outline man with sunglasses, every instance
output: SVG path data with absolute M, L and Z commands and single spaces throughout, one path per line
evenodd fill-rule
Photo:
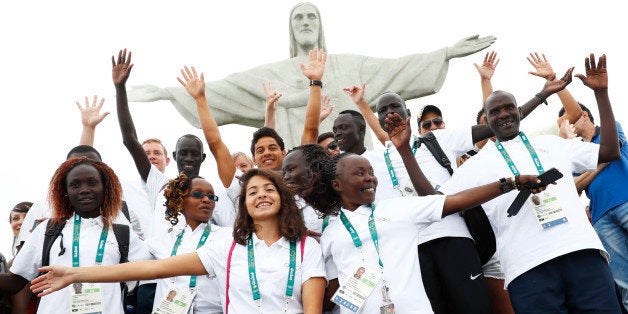
M 417 117 L 419 132 L 420 136 L 430 131 L 441 129 L 445 129 L 445 123 L 442 117 L 442 113 L 440 109 L 433 105 L 425 105 L 421 110 Z
M 317 143 L 321 146 L 326 149 L 326 150 L 330 155 L 332 157 L 340 153 L 340 149 L 337 143 L 334 138 L 334 134 L 331 132 L 326 132 L 321 134 L 320 134 L 317 139 Z

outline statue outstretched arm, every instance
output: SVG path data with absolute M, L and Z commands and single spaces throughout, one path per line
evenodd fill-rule
M 480 37 L 476 34 L 462 39 L 455 43 L 454 45 L 447 48 L 447 60 L 454 58 L 458 58 L 467 56 L 474 53 L 482 50 L 488 47 L 496 41 L 496 37 L 492 36 Z

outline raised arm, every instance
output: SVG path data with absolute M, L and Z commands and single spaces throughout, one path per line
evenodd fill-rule
M 231 185 L 236 169 L 230 152 L 226 144 L 222 141 L 220 132 L 217 124 L 209 108 L 208 102 L 205 93 L 205 86 L 204 73 L 198 75 L 194 67 L 188 68 L 186 65 L 181 71 L 182 78 L 177 76 L 177 79 L 183 86 L 190 95 L 195 100 L 200 123 L 206 140 L 211 151 L 216 161 L 218 173 L 224 187 L 228 187 Z
M 321 104 L 321 92 L 322 86 L 310 84 L 309 91 L 309 97 L 306 112 L 304 127 L 301 139 L 301 145 L 314 143 L 315 145 L 317 139 L 320 120 Z M 309 52 L 309 62 L 307 66 L 303 64 L 300 65 L 303 75 L 311 81 L 320 81 L 323 77 L 327 56 L 327 55 L 324 51 L 317 48 L 315 48 Z
M 541 53 L 541 57 L 537 52 L 529 54 L 531 55 L 527 58 L 528 62 L 536 69 L 527 73 L 544 78 L 549 81 L 554 80 L 555 74 L 545 55 Z M 565 89 L 558 91 L 557 94 L 565 110 L 565 116 L 570 123 L 574 124 L 582 114 L 582 111 L 578 103 L 571 93 L 565 88 Z
M 276 111 L 278 106 L 278 102 L 282 95 L 281 93 L 278 93 L 272 89 L 272 85 L 269 81 L 268 84 L 262 83 L 263 87 L 266 97 L 266 102 L 265 121 L 264 126 L 269 128 L 276 129 Z
M 82 107 L 77 100 L 76 104 L 78 108 L 81 113 L 81 121 L 83 126 L 80 140 L 79 145 L 86 145 L 93 146 L 95 135 L 95 131 L 96 127 L 110 112 L 103 112 L 101 115 L 100 110 L 104 103 L 105 99 L 101 98 L 98 102 L 98 98 L 95 94 L 91 106 L 87 95 L 85 98 L 85 107 Z
M 131 53 L 125 49 L 119 51 L 117 59 L 112 55 L 112 77 L 116 92 L 117 115 L 119 124 L 123 139 L 123 143 L 131 155 L 138 171 L 143 181 L 147 180 L 151 167 L 150 161 L 138 139 L 134 124 L 129 110 L 127 97 L 126 84 L 133 66 L 131 62 Z
M 584 85 L 590 88 L 594 91 L 600 117 L 600 146 L 598 158 L 598 164 L 606 162 L 610 162 L 620 158 L 619 141 L 614 115 L 612 110 L 608 93 L 608 79 L 605 53 L 601 56 L 596 64 L 594 53 L 585 59 L 586 76 L 582 74 L 575 75 L 582 81 Z
M 380 143 L 385 144 L 389 139 L 388 133 L 381 127 L 378 119 L 370 108 L 367 103 L 364 99 L 364 94 L 366 83 L 362 83 L 364 84 L 360 87 L 355 85 L 351 87 L 342 88 L 343 90 L 351 99 L 355 103 L 371 129 L 375 134 Z
M 193 252 L 159 260 L 146 260 L 106 266 L 80 267 L 69 267 L 56 265 L 43 267 L 38 270 L 44 274 L 34 279 L 31 283 L 31 291 L 38 294 L 38 298 L 64 288 L 73 283 L 80 282 L 117 282 L 156 279 L 181 276 L 186 275 L 206 275 L 207 271 L 204 267 L 196 252 Z
M 499 62 L 499 59 L 496 59 L 497 55 L 495 51 L 486 52 L 483 62 L 481 66 L 475 63 L 474 65 L 480 76 L 481 87 L 482 93 L 482 103 L 483 105 L 489 95 L 493 92 L 493 88 L 491 80 L 497 66 Z

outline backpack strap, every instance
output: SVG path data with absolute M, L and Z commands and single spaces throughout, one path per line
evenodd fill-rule
M 230 278 L 230 274 L 231 262 L 233 251 L 237 242 L 233 241 L 228 254 L 227 264 L 226 273 L 226 290 L 225 295 L 226 293 L 226 299 L 225 314 L 228 314 L 229 308 L 230 299 L 229 296 Z
M 124 263 L 128 262 L 129 243 L 130 239 L 130 230 L 128 225 L 124 224 L 117 224 L 113 223 L 112 226 L 113 231 L 117 241 L 120 255 L 120 263 Z
M 442 149 L 432 131 L 425 134 L 417 139 L 419 142 L 419 147 L 421 143 L 425 144 L 428 149 L 435 158 L 439 164 L 443 167 L 448 171 L 450 175 L 453 175 L 453 170 L 451 166 L 451 162 Z
M 131 220 L 128 206 L 126 202 L 127 201 L 122 201 L 122 206 L 121 210 L 126 219 L 130 222 L 131 222 Z
M 44 238 L 44 242 L 42 248 L 42 258 L 41 267 L 49 266 L 50 258 L 50 254 L 51 248 L 53 244 L 57 237 L 61 236 L 63 238 L 62 231 L 65 225 L 65 219 L 58 223 L 53 221 L 52 219 L 48 219 L 45 233 Z M 65 253 L 65 249 L 63 245 L 63 239 L 60 240 L 60 248 L 59 257 Z

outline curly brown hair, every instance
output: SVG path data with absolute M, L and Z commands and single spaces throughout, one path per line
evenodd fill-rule
M 102 182 L 104 186 L 103 192 L 104 196 L 103 202 L 101 205 L 101 216 L 104 226 L 109 227 L 117 215 L 122 205 L 122 189 L 118 178 L 114 172 L 109 166 L 102 162 L 82 157 L 75 157 L 67 160 L 61 164 L 55 172 L 50 182 L 49 189 L 48 201 L 53 211 L 52 220 L 58 223 L 60 223 L 74 214 L 74 210 L 67 196 L 67 176 L 70 171 L 76 167 L 84 164 L 92 166 L 100 173 Z
M 306 235 L 307 230 L 301 213 L 290 190 L 283 180 L 280 175 L 272 171 L 258 168 L 253 168 L 245 173 L 240 180 L 240 184 L 242 188 L 239 197 L 239 202 L 238 213 L 234 225 L 233 233 L 234 241 L 242 245 L 246 245 L 247 241 L 255 230 L 252 218 L 249 214 L 246 207 L 246 187 L 251 178 L 258 176 L 265 178 L 271 181 L 276 188 L 280 196 L 281 205 L 278 215 L 280 234 L 289 241 L 297 241 Z
M 166 207 L 165 214 L 165 220 L 168 220 L 173 226 L 177 224 L 179 220 L 178 217 L 181 211 L 183 210 L 182 205 L 184 197 L 189 196 L 192 179 L 193 180 L 197 178 L 204 179 L 203 177 L 197 175 L 189 177 L 182 172 L 176 178 L 169 181 L 164 191 L 164 195 L 166 199 L 166 203 L 163 205 Z

